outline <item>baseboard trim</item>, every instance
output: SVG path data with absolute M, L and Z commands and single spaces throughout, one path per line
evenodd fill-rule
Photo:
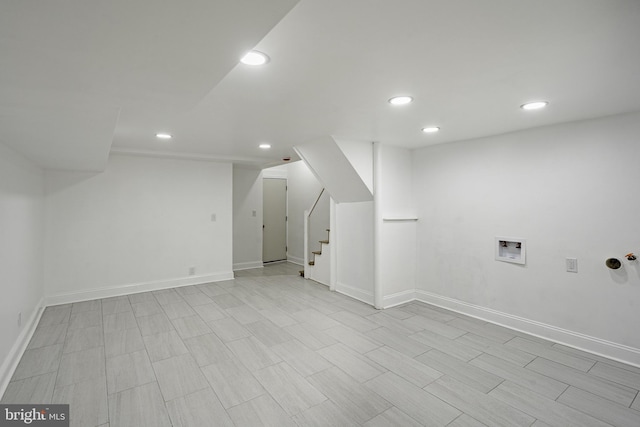
M 640 367 L 640 349 L 612 342 L 539 322 L 480 306 L 420 290 L 415 290 L 416 300 L 486 321 L 577 349 L 634 366 Z
M 200 276 L 190 276 L 179 278 L 158 281 L 99 288 L 89 290 L 66 293 L 62 293 L 51 295 L 45 298 L 46 304 L 48 306 L 92 300 L 139 293 L 164 289 L 202 284 L 227 280 L 234 280 L 234 273 L 230 271 Z
M 383 309 L 391 308 L 396 306 L 410 302 L 416 300 L 416 293 L 414 288 L 410 290 L 404 291 L 389 295 L 383 296 L 382 305 Z
M 292 256 L 288 256 L 287 259 L 287 261 L 301 266 L 304 266 L 304 259 Z
M 33 335 L 43 313 L 45 301 L 43 297 L 36 305 L 32 313 L 24 327 L 18 336 L 14 344 L 0 367 L 0 397 L 3 396 L 10 381 Z
M 342 283 L 338 282 L 335 291 L 370 305 L 374 305 L 374 295 L 365 291 L 346 285 Z
M 260 259 L 260 261 L 245 262 L 237 263 L 233 264 L 233 271 L 245 270 L 250 269 L 263 268 L 263 263 Z

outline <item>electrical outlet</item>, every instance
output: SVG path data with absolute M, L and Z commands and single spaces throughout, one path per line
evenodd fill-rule
M 211 221 L 214 222 L 217 220 L 216 214 L 214 213 L 212 214 L 211 215 Z
M 195 275 L 196 267 L 190 267 L 189 270 L 189 275 L 191 276 Z
M 252 212 L 252 217 L 256 217 L 257 216 L 257 212 L 258 211 L 254 210 Z
M 578 271 L 577 258 L 566 258 L 566 271 L 569 272 L 577 273 Z
M 19 327 L 21 326 L 22 319 L 21 318 L 21 312 L 18 313 L 18 318 L 17 322 Z

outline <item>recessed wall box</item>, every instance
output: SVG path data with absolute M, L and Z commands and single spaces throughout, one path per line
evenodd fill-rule
M 520 264 L 525 264 L 526 258 L 526 240 L 518 238 L 508 237 L 495 237 L 495 260 Z

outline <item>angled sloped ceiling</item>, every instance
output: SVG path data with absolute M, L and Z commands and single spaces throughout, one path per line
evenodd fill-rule
M 295 147 L 296 151 L 301 158 L 313 172 L 332 197 L 338 203 L 372 201 L 373 197 L 372 193 L 352 164 L 338 145 L 335 139 L 329 135 Z
M 127 124 L 151 119 L 160 125 L 166 114 L 178 114 L 191 108 L 211 90 L 237 63 L 242 54 L 256 45 L 291 9 L 298 0 L 274 0 L 267 2 L 252 0 L 180 1 L 158 2 L 147 0 L 114 0 L 101 2 L 73 0 L 50 2 L 26 0 L 1 2 L 0 11 L 0 142 L 24 154 L 44 168 L 97 171 L 104 169 L 116 127 L 122 126 L 121 132 L 127 133 Z

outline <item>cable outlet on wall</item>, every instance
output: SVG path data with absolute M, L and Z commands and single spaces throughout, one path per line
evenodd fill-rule
M 578 271 L 577 258 L 566 258 L 566 271 L 569 272 L 577 273 Z
M 195 275 L 196 267 L 192 266 L 193 267 L 189 267 L 189 275 L 191 276 Z

